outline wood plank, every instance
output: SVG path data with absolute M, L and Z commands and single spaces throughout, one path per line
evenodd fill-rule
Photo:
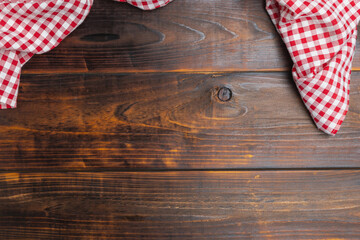
M 128 5 L 114 2 L 110 1 L 95 1 L 94 5 L 90 14 L 83 24 L 55 49 L 49 53 L 40 56 L 36 56 L 24 67 L 24 73 L 45 73 L 104 72 L 118 73 L 123 72 L 206 71 L 271 71 L 288 70 L 292 64 L 285 47 L 275 30 L 264 8 L 264 0 L 177 0 L 162 9 L 150 12 L 144 12 Z M 355 57 L 353 69 L 360 70 L 360 59 Z
M 268 168 L 360 167 L 359 157 L 360 119 L 360 73 L 353 73 L 350 110 L 340 132 L 334 137 L 328 136 L 317 130 L 303 104 L 289 75 L 282 73 L 192 74 L 170 73 L 161 74 L 77 75 L 24 75 L 20 87 L 20 94 L 17 109 L 0 111 L 0 169 L 14 170 L 59 169 L 57 170 L 126 169 L 143 168 L 147 169 Z M 216 91 L 224 85 L 232 91 L 232 98 L 226 102 L 219 101 Z
M 95 173 L 0 173 L 0 239 L 182 239 L 298 239 L 360 239 L 360 171 L 274 171 L 230 172 L 117 172 Z

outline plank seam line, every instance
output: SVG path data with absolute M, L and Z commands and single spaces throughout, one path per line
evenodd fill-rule
M 198 70 L 182 71 L 171 70 L 167 71 L 125 71 L 103 72 L 99 71 L 83 72 L 44 72 L 28 71 L 24 70 L 22 73 L 22 76 L 31 75 L 101 75 L 115 75 L 120 74 L 118 75 L 124 74 L 128 75 L 133 74 L 157 74 L 166 73 L 171 74 L 169 73 L 176 74 L 174 73 L 183 74 L 219 74 L 224 73 L 222 74 L 251 73 L 291 73 L 291 70 L 280 69 L 278 70 L 255 70 L 251 71 L 247 70 L 241 71 L 242 70 L 232 71 L 202 71 Z M 354 69 L 353 68 L 352 73 L 360 72 L 360 69 Z
M 0 174 L 3 173 L 9 173 L 13 172 L 22 173 L 32 173 L 36 172 L 47 173 L 67 173 L 90 172 L 125 172 L 123 173 L 130 172 L 237 172 L 260 171 L 268 171 L 266 172 L 275 171 L 360 171 L 360 167 L 350 167 L 318 168 L 313 168 L 235 168 L 231 169 L 225 168 L 219 168 L 213 169 L 209 168 L 197 169 L 196 168 L 192 169 L 120 169 L 116 168 L 102 169 L 92 169 L 84 170 L 86 169 L 63 170 L 54 170 L 35 169 L 27 170 L 15 169 L 7 170 L 0 170 Z

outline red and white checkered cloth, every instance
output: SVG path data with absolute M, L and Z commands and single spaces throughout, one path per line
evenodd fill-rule
M 267 0 L 266 4 L 266 8 L 272 20 L 288 49 L 294 64 L 292 70 L 292 74 L 303 101 L 318 128 L 328 134 L 335 135 L 339 129 L 344 119 L 349 107 L 349 97 L 351 66 L 354 53 L 357 35 L 357 25 L 359 21 L 360 11 L 360 0 Z
M 331 135 L 335 135 L 344 119 L 348 110 L 349 98 L 349 86 L 352 62 L 357 34 L 357 25 L 359 21 L 360 4 L 359 0 L 266 0 L 266 8 L 271 18 L 287 47 L 294 63 L 293 70 L 293 76 L 304 103 L 310 112 L 318 128 Z M 84 20 L 90 10 L 93 0 L 0 0 L 0 109 L 15 108 L 18 91 L 21 68 L 34 54 L 39 54 L 49 51 L 55 47 Z M 149 10 L 161 7 L 173 0 L 114 0 L 120 2 L 127 2 L 144 10 Z
M 145 10 L 151 10 L 162 7 L 166 5 L 173 0 L 116 0 L 114 1 L 122 2 L 126 2 L 132 5 L 142 9 Z
M 40 54 L 49 51 L 55 47 L 69 34 L 78 26 L 80 25 L 88 14 L 94 0 L 0 0 L 0 109 L 16 108 L 21 68 L 34 54 Z M 126 1 L 135 6 L 145 10 L 150 10 L 161 7 L 170 2 L 170 0 L 163 1 L 161 0 L 136 1 Z M 121 2 L 127 2 L 123 0 L 118 0 Z
M 11 0 L 0 0 L 0 109 L 15 108 L 16 106 L 21 68 L 34 54 L 40 54 L 49 51 L 55 47 L 84 20 L 88 13 L 92 4 L 92 0 L 19 0 L 15 1 Z

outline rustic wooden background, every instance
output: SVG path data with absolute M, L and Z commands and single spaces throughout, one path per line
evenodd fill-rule
M 360 239 L 360 68 L 360 58 L 355 55 L 352 78 L 350 111 L 339 133 L 334 137 L 327 136 L 316 129 L 297 92 L 289 73 L 291 62 L 286 50 L 265 12 L 263 0 L 176 0 L 164 8 L 151 12 L 144 12 L 133 7 L 108 0 L 96 0 L 92 10 L 85 22 L 53 51 L 33 58 L 23 70 L 17 109 L 0 111 L 0 239 L 275 239 Z M 232 95 L 229 101 L 220 101 L 218 91 L 224 87 L 230 89 Z

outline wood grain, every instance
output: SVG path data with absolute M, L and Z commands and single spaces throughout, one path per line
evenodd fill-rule
M 331 240 L 360 239 L 360 105 L 360 60 L 355 54 L 352 77 L 350 110 L 337 137 L 327 136 L 316 129 L 296 90 L 289 73 L 291 61 L 264 8 L 264 0 L 176 0 L 164 8 L 149 13 L 109 0 L 96 0 L 90 14 L 83 24 L 51 52 L 36 56 L 24 66 L 19 92 L 18 108 L 0 111 L 0 240 L 99 239 L 180 239 L 237 239 L 299 240 L 312 239 Z
M 82 75 L 23 75 L 17 109 L 0 111 L 0 169 L 16 170 L 56 169 L 60 170 L 123 169 L 150 169 L 277 168 L 359 167 L 360 107 L 356 103 L 360 101 L 360 73 L 354 72 L 352 82 L 350 110 L 340 132 L 335 137 L 331 137 L 317 130 L 303 104 L 289 75 L 284 73 L 188 74 L 175 73 Z M 230 101 L 219 101 L 217 93 L 218 89 L 224 86 L 231 90 L 232 94 Z
M 80 72 L 84 73 L 105 72 L 113 73 L 128 72 L 162 72 L 175 71 L 180 72 L 213 71 L 278 71 L 289 70 L 292 63 L 285 47 L 270 20 L 264 8 L 265 0 L 176 0 L 164 8 L 149 12 L 145 12 L 124 4 L 111 1 L 97 0 L 94 5 L 90 14 L 83 24 L 55 49 L 48 53 L 40 56 L 36 56 L 24 67 L 24 73 L 69 73 Z M 360 70 L 360 59 L 355 56 L 353 70 Z
M 0 174 L 0 239 L 158 239 L 277 239 L 360 239 L 360 171 L 310 171 L 198 172 L 194 172 L 147 172 L 129 173 L 125 172 L 87 173 L 10 173 Z

